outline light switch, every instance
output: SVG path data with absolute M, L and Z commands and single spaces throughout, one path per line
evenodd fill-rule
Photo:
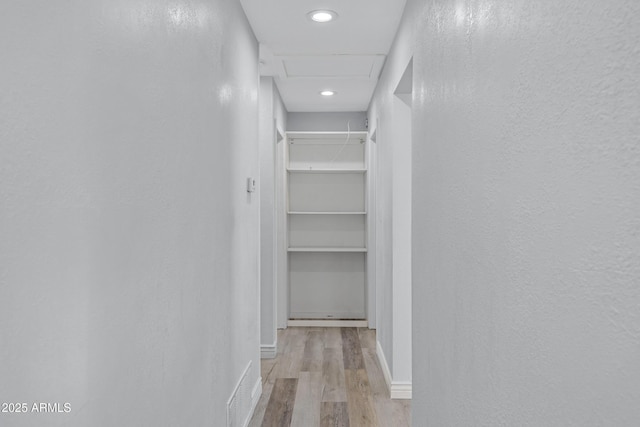
M 251 193 L 256 191 L 256 179 L 251 177 L 250 177 L 248 178 L 247 179 L 247 192 Z

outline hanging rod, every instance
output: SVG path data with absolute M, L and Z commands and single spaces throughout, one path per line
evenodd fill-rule
M 307 145 L 341 145 L 345 144 L 345 141 L 338 139 L 332 139 L 330 140 L 322 140 L 328 142 L 319 142 L 312 144 L 307 143 Z M 318 140 L 318 138 L 307 138 L 298 137 L 294 138 L 289 138 L 289 143 L 293 145 L 295 140 L 305 140 L 307 141 Z M 365 138 L 352 138 L 347 142 L 360 142 L 361 144 L 365 143 Z

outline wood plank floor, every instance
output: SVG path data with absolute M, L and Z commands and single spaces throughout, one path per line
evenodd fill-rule
M 261 360 L 261 373 L 263 381 L 263 393 L 248 427 L 407 427 L 411 425 L 410 400 L 390 400 L 381 369 L 376 356 L 375 331 L 364 328 L 313 328 L 292 327 L 278 331 L 278 356 L 274 359 Z

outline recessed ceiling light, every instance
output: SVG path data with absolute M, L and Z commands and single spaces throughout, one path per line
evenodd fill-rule
M 324 90 L 319 93 L 323 96 L 332 96 L 336 94 L 336 92 L 331 90 Z
M 325 23 L 336 19 L 338 15 L 335 11 L 329 10 L 316 10 L 308 13 L 309 18 L 314 21 L 320 23 Z

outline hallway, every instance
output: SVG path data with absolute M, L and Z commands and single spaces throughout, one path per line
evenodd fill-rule
M 290 328 L 278 331 L 279 350 L 276 359 L 265 359 L 261 360 L 263 392 L 249 427 L 283 427 L 287 426 L 310 427 L 318 426 L 383 427 L 391 426 L 400 427 L 410 426 L 410 400 L 390 400 L 384 378 L 376 357 L 375 331 L 365 328 Z
M 446 0 L 34 0 L 5 2 L 0 24 L 0 427 L 228 427 L 341 425 L 399 427 L 539 426 L 640 427 L 640 1 Z M 292 319 L 364 320 L 370 329 L 289 328 Z M 291 136 L 327 135 L 327 151 Z

